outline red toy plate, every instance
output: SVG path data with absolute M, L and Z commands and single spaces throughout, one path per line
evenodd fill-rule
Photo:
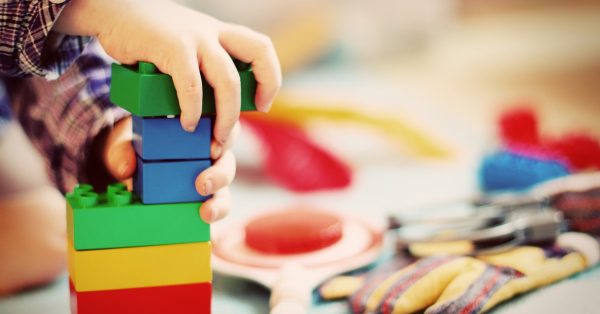
M 245 228 L 245 242 L 248 247 L 266 254 L 296 254 L 316 251 L 331 246 L 340 240 L 342 236 L 342 220 L 336 216 L 322 211 L 301 208 L 299 209 L 290 209 L 276 212 L 257 217 L 250 221 Z

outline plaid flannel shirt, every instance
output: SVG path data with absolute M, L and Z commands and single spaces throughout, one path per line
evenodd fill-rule
M 96 43 L 89 43 L 89 38 L 64 35 L 51 31 L 53 24 L 69 1 L 29 0 L 6 0 L 0 2 L 0 84 L 6 83 L 6 97 L 0 97 L 0 126 L 11 116 L 19 121 L 35 146 L 45 159 L 49 175 L 58 188 L 63 191 L 70 190 L 78 181 L 88 181 L 104 169 L 90 169 L 88 160 L 95 158 L 92 154 L 92 145 L 100 132 L 127 114 L 123 111 L 114 107 L 108 99 L 110 80 L 110 60 Z M 10 104 L 12 114 L 7 113 Z

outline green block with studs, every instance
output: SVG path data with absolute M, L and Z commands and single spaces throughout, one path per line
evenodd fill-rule
M 176 92 L 171 76 L 160 72 L 152 63 L 140 62 L 134 66 L 129 66 L 113 63 L 110 93 L 110 101 L 135 115 L 141 117 L 154 117 L 176 115 L 181 114 Z M 256 107 L 254 102 L 257 83 L 250 65 L 234 60 L 240 77 L 241 91 L 241 111 L 255 111 Z M 216 114 L 214 89 L 203 78 L 202 83 L 203 91 L 202 114 Z
M 198 212 L 202 202 L 147 205 L 141 203 L 135 195 L 127 190 L 123 184 L 117 183 L 108 186 L 106 193 L 96 193 L 90 185 L 83 184 L 78 186 L 66 196 L 67 202 L 67 226 L 68 236 L 76 250 L 86 250 L 160 245 L 210 241 L 210 226 L 203 221 Z

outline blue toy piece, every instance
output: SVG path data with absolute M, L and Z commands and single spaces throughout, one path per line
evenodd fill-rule
M 491 192 L 515 190 L 523 190 L 531 187 L 539 183 L 571 174 L 568 169 L 564 164 L 554 160 L 539 159 L 506 151 L 499 151 L 484 158 L 479 169 L 479 178 L 480 188 L 486 192 Z
M 176 161 L 145 161 L 138 156 L 137 159 L 137 170 L 134 176 L 134 187 L 133 191 L 138 195 L 144 204 L 156 204 L 173 203 L 194 202 L 203 201 L 209 198 L 199 195 L 195 188 L 195 181 L 197 176 L 204 170 L 211 166 L 211 161 L 207 159 L 198 160 Z
M 192 133 L 187 132 L 181 127 L 179 118 L 144 118 L 133 115 L 133 126 L 134 138 L 133 142 L 136 153 L 144 160 L 177 160 L 206 159 L 210 159 L 210 145 L 212 134 L 212 119 L 208 117 L 201 118 L 197 126 L 196 130 Z

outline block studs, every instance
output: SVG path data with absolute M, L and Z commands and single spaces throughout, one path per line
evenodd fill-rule
M 77 184 L 74 189 L 73 192 L 74 195 L 78 195 L 77 196 L 87 192 L 93 192 L 93 188 L 91 185 L 87 184 Z
M 111 203 L 114 205 L 118 206 L 127 205 L 131 203 L 132 199 L 132 193 L 128 191 L 119 191 L 114 193 Z
M 157 73 L 157 69 L 155 65 L 153 63 L 143 62 L 138 62 L 138 69 L 139 73 L 144 74 L 150 74 Z
M 82 208 L 86 208 L 93 207 L 98 204 L 98 194 L 94 192 L 84 192 L 77 196 L 77 200 L 79 204 Z
M 114 198 L 115 194 L 121 191 L 125 191 L 126 190 L 126 186 L 122 183 L 114 183 L 109 185 L 108 185 L 106 194 L 108 203 L 113 204 L 114 202 Z

